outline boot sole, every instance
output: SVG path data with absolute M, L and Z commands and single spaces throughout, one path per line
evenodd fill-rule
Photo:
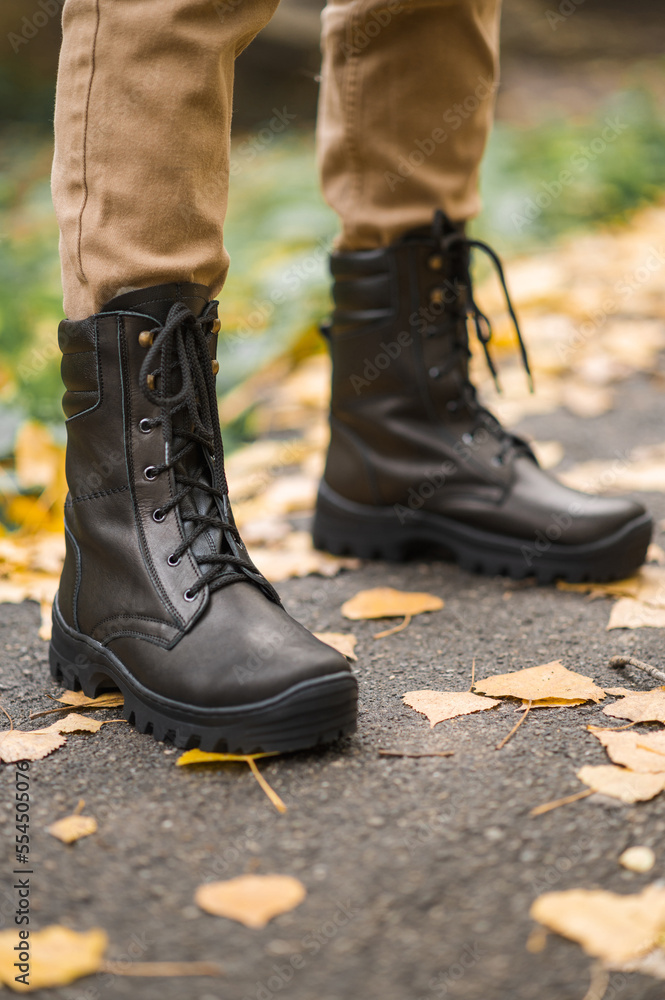
M 357 681 L 353 675 L 342 672 L 301 682 L 276 696 L 255 703 L 222 708 L 207 708 L 188 705 L 164 698 L 145 688 L 132 677 L 127 668 L 113 653 L 96 641 L 70 628 L 62 618 L 55 600 L 53 608 L 53 629 L 49 652 L 51 674 L 56 682 L 74 690 L 81 688 L 89 698 L 117 687 L 124 696 L 123 717 L 140 732 L 185 749 L 199 748 L 208 752 L 250 753 L 272 751 L 293 751 L 331 743 L 356 731 Z
M 351 555 L 366 559 L 405 560 L 413 556 L 436 555 L 455 561 L 463 570 L 488 575 L 502 575 L 517 579 L 534 576 L 541 584 L 561 579 L 571 582 L 600 581 L 627 578 L 643 564 L 651 538 L 653 523 L 648 512 L 630 521 L 618 531 L 602 539 L 583 545 L 560 545 L 544 537 L 536 542 L 484 531 L 434 513 L 401 508 L 399 515 L 393 507 L 374 507 L 349 501 L 335 493 L 325 482 L 319 490 L 312 532 L 315 547 L 337 555 Z

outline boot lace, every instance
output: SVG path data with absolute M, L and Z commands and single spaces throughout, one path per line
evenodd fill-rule
M 158 511 L 160 521 L 171 510 L 178 507 L 183 521 L 189 522 L 190 527 L 181 543 L 168 560 L 175 566 L 188 549 L 200 568 L 206 567 L 185 596 L 191 601 L 206 585 L 213 591 L 242 580 L 256 583 L 279 604 L 277 593 L 251 562 L 233 519 L 228 492 L 214 378 L 208 344 L 208 337 L 215 319 L 214 312 L 196 317 L 184 303 L 175 303 L 170 309 L 164 324 L 150 331 L 152 341 L 140 370 L 141 390 L 148 401 L 160 409 L 160 416 L 146 420 L 150 427 L 162 425 L 166 443 L 165 462 L 151 467 L 149 479 L 173 471 L 176 493 Z M 191 551 L 196 540 L 211 530 L 221 533 L 223 551 L 200 554 Z M 205 510 L 199 512 L 193 494 L 206 495 Z
M 449 370 L 459 364 L 459 356 L 463 355 L 465 363 L 471 356 L 466 332 L 470 318 L 476 336 L 483 349 L 486 361 L 498 392 L 502 391 L 498 376 L 498 372 L 489 348 L 493 333 L 491 322 L 476 302 L 470 268 L 470 250 L 476 249 L 486 254 L 495 267 L 504 294 L 509 315 L 513 324 L 530 390 L 535 391 L 527 350 L 510 296 L 501 260 L 494 250 L 485 242 L 468 236 L 462 231 L 446 231 L 446 216 L 440 209 L 434 215 L 433 232 L 442 256 L 458 247 L 464 251 L 459 280 L 466 292 L 464 312 L 465 335 L 462 343 L 458 342 L 448 365 Z M 500 439 L 501 446 L 496 458 L 497 464 L 502 464 L 511 450 L 517 449 L 534 457 L 526 441 L 504 429 L 492 413 L 480 404 L 475 386 L 465 377 L 460 388 L 460 399 L 449 405 L 451 409 L 464 406 L 476 416 L 476 421 Z

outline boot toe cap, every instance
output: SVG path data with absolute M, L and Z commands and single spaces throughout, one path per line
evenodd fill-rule
M 353 676 L 346 658 L 336 650 L 319 640 L 253 586 L 240 583 L 213 593 L 206 611 L 190 630 L 169 650 L 144 639 L 126 636 L 111 640 L 109 647 L 142 686 L 158 696 L 183 704 L 204 708 L 221 708 L 251 705 L 277 696 L 302 683 L 339 674 Z

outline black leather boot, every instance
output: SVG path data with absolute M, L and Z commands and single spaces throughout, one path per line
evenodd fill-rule
M 330 741 L 355 729 L 357 684 L 344 657 L 318 640 L 285 612 L 275 591 L 253 565 L 235 527 L 228 496 L 215 390 L 217 302 L 209 302 L 205 285 L 181 284 L 156 287 L 116 297 L 98 314 L 79 322 L 64 321 L 59 328 L 68 434 L 67 471 L 69 490 L 65 512 L 67 553 L 60 587 L 54 606 L 50 663 L 55 679 L 90 695 L 115 685 L 125 694 L 125 717 L 140 730 L 180 746 L 215 751 L 291 750 Z
M 432 227 L 412 232 L 388 248 L 332 254 L 334 311 L 328 334 L 333 363 L 330 448 L 318 498 L 313 531 L 316 546 L 337 554 L 350 553 L 367 558 L 401 559 L 414 552 L 452 557 L 466 570 L 519 577 L 534 575 L 541 581 L 625 578 L 644 561 L 652 530 L 651 516 L 633 500 L 591 496 L 569 489 L 540 468 L 527 443 L 504 429 L 479 402 L 468 375 L 469 351 L 467 321 L 470 317 L 494 372 L 488 346 L 492 328 L 475 303 L 469 271 L 469 249 L 475 246 L 485 251 L 494 262 L 505 287 L 501 265 L 488 245 L 470 239 L 438 212 Z M 528 363 L 515 317 L 508 299 L 528 373 Z

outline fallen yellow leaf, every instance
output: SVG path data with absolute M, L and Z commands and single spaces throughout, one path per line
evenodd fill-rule
M 577 889 L 567 891 L 546 893 L 535 900 L 530 911 L 531 917 L 550 929 L 579 943 L 588 954 L 611 963 L 629 960 L 648 953 L 657 943 L 665 930 L 665 888 L 652 885 L 637 894 L 624 896 L 605 891 Z
M 354 650 L 357 643 L 357 639 L 352 633 L 337 633 L 333 632 L 319 633 L 314 632 L 314 636 L 323 642 L 331 646 L 351 661 L 357 660 Z
M 584 704 L 587 700 L 582 698 L 574 699 L 553 698 L 544 698 L 531 702 L 531 709 L 538 708 L 569 707 Z M 525 707 L 530 703 L 525 700 L 521 704 Z
M 90 698 L 81 691 L 71 691 L 67 690 L 61 697 L 56 700 L 68 706 L 72 706 L 90 708 L 102 708 L 121 707 L 124 703 L 123 695 L 119 692 L 110 692 L 102 694 L 94 698 Z
M 33 761 L 42 759 L 66 743 L 66 737 L 48 727 L 43 729 L 32 731 L 12 730 L 0 732 L 0 760 L 11 763 L 23 760 Z
M 345 617 L 353 620 L 411 616 L 426 612 L 438 610 L 444 607 L 443 599 L 431 594 L 422 592 L 404 592 L 389 588 L 382 587 L 361 591 L 342 605 L 341 611 Z
M 40 600 L 40 627 L 38 632 L 39 638 L 45 641 L 50 641 L 52 634 L 52 601 L 46 600 Z
M 614 763 L 625 766 L 636 772 L 645 773 L 656 773 L 665 772 L 665 730 L 653 733 L 641 733 L 634 730 L 621 732 L 614 730 L 589 727 L 594 736 L 606 747 L 609 756 Z
M 48 487 L 55 481 L 64 458 L 63 448 L 54 443 L 52 435 L 46 426 L 35 421 L 25 421 L 19 430 L 15 444 L 14 461 L 16 476 L 22 489 L 31 489 L 37 487 Z
M 262 752 L 250 755 L 209 752 L 203 751 L 197 748 L 184 752 L 176 761 L 176 766 L 183 766 L 195 764 L 237 762 L 242 762 L 247 763 L 250 759 L 256 759 L 278 755 L 278 751 Z
M 98 828 L 97 822 L 94 817 L 84 816 L 76 814 L 72 814 L 57 821 L 46 828 L 50 834 L 65 843 L 69 844 L 96 832 Z
M 51 731 L 59 733 L 69 733 L 86 731 L 89 732 L 97 732 L 105 724 L 100 721 L 87 717 L 75 712 L 71 712 L 62 718 L 54 722 L 48 727 Z
M 596 792 L 618 799 L 627 804 L 649 800 L 653 798 L 665 789 L 665 773 L 640 773 L 610 764 L 596 766 L 588 765 L 581 768 L 577 773 L 577 777 L 585 784 Z
M 307 576 L 314 574 L 326 577 L 333 577 L 343 569 L 357 569 L 361 563 L 354 557 L 338 557 L 314 548 L 310 532 L 289 532 L 281 541 L 278 546 L 269 547 L 257 545 L 252 546 L 252 559 L 270 582 L 278 583 L 290 578 Z M 238 522 L 242 522 L 242 516 Z
M 665 628 L 665 607 L 655 606 L 646 602 L 632 598 L 625 597 L 619 599 L 612 607 L 608 624 L 607 630 L 622 628 L 634 629 L 647 627 L 658 628 Z
M 499 700 L 478 696 L 470 692 L 445 692 L 426 689 L 408 692 L 403 695 L 403 700 L 406 705 L 427 716 L 432 728 L 442 721 L 460 716 L 490 709 L 500 704 Z
M 195 764 L 222 763 L 235 762 L 247 763 L 257 782 L 278 811 L 282 813 L 287 812 L 287 807 L 283 801 L 260 772 L 256 764 L 256 759 L 277 755 L 278 751 L 266 752 L 261 752 L 249 755 L 207 752 L 197 749 L 193 749 L 181 755 L 176 762 L 177 767 Z
M 31 930 L 29 941 L 29 973 L 27 977 L 29 985 L 16 981 L 17 970 L 14 965 L 21 953 L 14 950 L 19 941 L 18 929 L 0 931 L 0 981 L 17 992 L 25 992 L 66 985 L 80 978 L 99 971 L 109 941 L 106 934 L 100 927 L 80 933 L 59 925 L 52 925 L 39 930 Z
M 620 700 L 603 708 L 603 713 L 609 716 L 636 722 L 656 721 L 665 723 L 665 689 L 660 687 L 644 692 L 634 692 L 625 696 Z
M 275 916 L 292 910 L 305 899 L 306 893 L 304 885 L 295 877 L 280 875 L 244 875 L 230 880 L 206 883 L 198 887 L 195 894 L 195 903 L 205 911 L 214 915 L 227 917 L 252 928 L 262 928 Z
M 556 583 L 557 589 L 568 592 L 587 593 L 594 596 L 636 597 L 640 588 L 640 578 L 637 574 L 620 581 L 571 583 L 561 580 Z
M 574 705 L 589 700 L 597 702 L 605 697 L 604 691 L 589 677 L 567 669 L 558 660 L 551 663 L 491 677 L 476 683 L 474 688 L 479 692 L 493 696 L 518 698 L 524 702 L 532 701 L 532 704 L 555 698 L 558 704 L 567 702 Z

